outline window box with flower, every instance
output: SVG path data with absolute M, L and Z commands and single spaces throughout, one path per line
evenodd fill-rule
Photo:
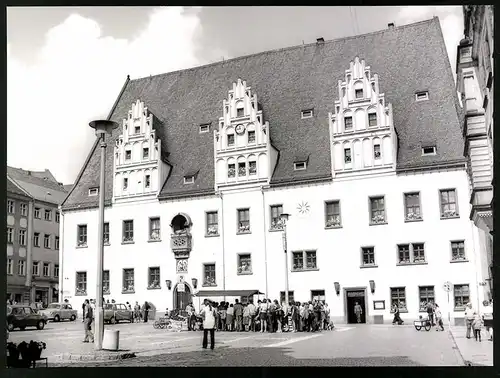
M 160 282 L 155 281 L 151 283 L 148 286 L 148 290 L 161 289 L 161 287 L 159 283 Z
M 382 224 L 386 223 L 384 215 L 376 215 L 371 218 L 371 224 Z
M 207 235 L 211 236 L 215 236 L 219 234 L 218 230 L 218 226 L 216 225 L 212 225 L 207 228 Z
M 85 296 L 87 295 L 87 291 L 86 288 L 82 288 L 78 287 L 75 290 L 75 295 L 78 296 Z
M 448 218 L 457 218 L 459 216 L 457 212 L 454 210 L 446 210 L 442 212 L 441 218 L 447 219 Z
M 331 216 L 327 218 L 325 225 L 326 228 L 339 228 L 341 227 L 341 223 L 340 216 Z
M 408 221 L 418 221 L 422 220 L 422 215 L 419 213 L 413 212 L 409 212 L 406 216 L 405 220 Z
M 249 233 L 250 231 L 250 225 L 246 224 L 248 225 L 240 225 L 238 228 L 238 233 Z
M 230 167 L 229 169 L 228 167 L 228 178 L 235 178 L 236 174 L 236 169 L 234 167 Z
M 271 221 L 270 230 L 273 231 L 279 231 L 283 230 L 283 223 L 281 221 L 277 220 L 273 220 Z
M 129 287 L 123 287 L 122 289 L 122 293 L 125 294 L 135 293 L 134 286 L 132 285 L 127 286 Z
M 203 286 L 217 286 L 216 283 L 215 278 L 213 277 L 208 276 L 204 278 Z

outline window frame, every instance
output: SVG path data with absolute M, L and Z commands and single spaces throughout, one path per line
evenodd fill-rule
M 40 276 L 40 261 L 33 261 L 32 266 L 32 275 L 36 276 Z M 36 270 L 35 268 L 36 266 Z
M 53 271 L 53 276 L 56 278 L 60 277 L 59 276 L 59 264 L 54 264 Z
M 102 291 L 103 289 L 103 294 L 110 294 L 110 271 L 108 270 L 103 270 L 102 280 L 103 282 Z
M 433 298 L 432 299 L 431 303 L 435 303 L 436 294 L 435 292 L 435 288 L 432 284 L 432 286 L 426 285 L 428 286 L 420 286 L 419 284 L 418 288 L 419 308 L 419 312 L 423 312 L 426 313 L 427 311 L 426 307 L 429 302 L 429 298 Z M 424 305 L 422 306 L 423 301 L 422 300 L 421 290 L 423 289 L 427 289 L 425 294 L 427 294 L 425 298 L 426 300 Z M 428 289 L 431 288 L 432 290 L 432 297 L 428 295 Z
M 26 260 L 22 259 L 19 259 L 17 262 L 17 275 L 22 276 L 26 276 Z M 24 269 L 20 269 L 21 265 L 23 268 Z
M 326 302 L 326 291 L 325 289 L 321 289 L 319 290 L 310 290 L 311 297 L 311 301 L 315 300 L 315 299 L 323 303 L 324 305 Z M 324 294 L 320 295 L 322 294 L 318 294 L 322 292 Z M 323 297 L 323 299 L 321 299 L 319 298 Z
M 369 225 L 372 226 L 380 225 L 384 225 L 388 223 L 387 218 L 387 208 L 385 199 L 385 195 L 373 195 L 368 197 L 369 213 Z M 381 211 L 379 210 L 374 210 L 373 207 L 373 201 L 379 200 L 382 199 L 383 201 L 383 219 L 378 218 L 376 219 L 380 219 L 378 221 L 374 221 L 375 218 L 373 214 L 374 211 Z
M 41 208 L 39 207 L 35 207 L 34 210 L 34 218 L 37 219 L 41 219 Z
M 247 144 L 256 144 L 256 131 L 254 130 L 251 130 L 247 131 Z M 253 137 L 251 140 L 250 135 L 253 135 Z
M 382 153 L 381 144 L 379 143 L 373 145 L 373 159 L 376 160 L 381 160 L 382 158 Z M 377 150 L 376 152 L 376 147 L 378 147 L 378 151 Z M 377 152 L 378 152 L 378 156 L 377 157 Z
M 51 264 L 47 262 L 44 262 L 42 267 L 42 271 L 43 277 L 50 277 L 50 266 Z
M 126 150 L 125 151 L 125 161 L 133 160 L 132 159 L 132 150 L 128 149 Z
M 44 234 L 44 248 L 47 249 L 52 249 L 51 246 L 51 234 Z M 45 242 L 48 241 L 48 243 Z
M 147 289 L 150 290 L 154 290 L 161 289 L 161 270 L 160 266 L 151 266 L 153 267 L 148 267 L 148 285 Z M 154 283 L 156 279 L 156 286 Z M 156 275 L 156 271 L 157 269 L 157 273 Z
M 314 110 L 312 107 L 311 109 L 307 109 L 301 110 L 301 119 L 304 119 L 313 118 L 314 114 Z
M 438 189 L 439 201 L 439 206 L 440 218 L 441 220 L 452 219 L 460 218 L 459 206 L 458 201 L 458 192 L 456 188 L 447 188 L 443 189 Z M 451 192 L 449 191 L 453 191 L 455 196 L 455 211 L 450 210 L 446 210 L 446 211 L 450 211 L 450 215 L 446 216 L 444 215 L 445 211 L 443 208 L 442 195 L 443 192 Z M 449 206 L 450 202 L 444 204 Z
M 103 229 L 103 242 L 105 246 L 109 246 L 110 244 L 110 223 L 108 222 L 104 222 Z M 107 237 L 106 239 L 106 235 L 107 233 Z M 107 231 L 106 229 L 107 227 Z
M 199 134 L 208 133 L 210 130 L 210 123 L 206 123 L 208 124 L 200 124 L 199 127 Z
M 324 215 L 325 229 L 329 229 L 342 228 L 342 223 L 341 206 L 339 198 L 334 200 L 328 200 L 324 201 Z M 329 215 L 328 208 L 330 205 L 334 205 L 334 210 L 336 204 L 338 209 L 338 215 L 334 212 L 330 214 Z M 329 220 L 329 217 L 338 217 L 338 221 L 333 220 Z
M 209 262 L 205 263 L 202 263 L 202 275 L 203 273 L 202 286 L 205 287 L 212 287 L 217 286 L 216 269 L 216 262 Z M 207 279 L 210 276 L 207 276 L 207 270 L 205 269 L 209 266 L 213 266 L 214 267 L 213 272 L 213 282 L 208 282 Z M 212 272 L 211 270 L 210 273 Z
M 247 175 L 247 162 L 245 161 L 243 162 L 237 162 L 237 177 L 246 177 Z
M 404 220 L 406 222 L 414 222 L 423 221 L 422 203 L 421 198 L 421 193 L 418 191 L 414 191 L 410 192 L 403 192 Z M 419 213 L 420 214 L 416 215 L 409 216 L 407 200 L 409 195 L 410 196 L 414 196 L 417 195 L 418 197 L 418 205 Z M 416 206 L 412 206 L 413 209 Z M 410 213 L 413 214 L 415 213 Z
M 281 214 L 283 214 L 284 213 L 283 208 L 283 204 L 271 204 L 273 205 L 269 205 L 269 231 L 272 232 L 277 231 L 281 231 L 283 230 L 283 226 L 280 221 Z M 274 210 L 276 210 L 277 216 L 278 217 L 273 217 Z
M 56 223 L 60 223 L 60 213 L 61 212 L 57 211 L 55 213 L 55 219 Z
M 59 236 L 56 235 L 54 239 L 54 248 L 55 250 L 59 250 L 60 248 L 60 241 Z
M 122 221 L 122 244 L 133 244 L 134 242 L 134 220 L 132 219 L 127 219 Z M 126 226 L 131 224 L 131 230 L 126 230 Z M 131 233 L 131 237 L 126 237 L 127 233 Z
M 302 171 L 307 169 L 307 161 L 303 161 L 299 162 L 294 162 L 294 171 Z
M 378 267 L 377 263 L 375 250 L 375 246 L 371 245 L 366 245 L 368 246 L 361 246 L 360 249 L 360 254 L 361 262 L 360 267 L 363 268 L 374 268 Z M 365 250 L 367 253 L 370 248 L 372 250 L 373 258 L 373 263 L 367 262 L 369 263 L 365 263 Z
M 87 286 L 88 280 L 87 271 L 79 271 L 75 272 L 75 296 L 86 296 L 87 294 Z M 82 284 L 82 287 L 80 287 L 80 284 Z M 82 275 L 81 277 L 79 276 Z
M 20 213 L 21 216 L 26 217 L 28 214 L 28 204 L 24 202 L 20 202 L 22 203 L 19 203 Z
M 467 256 L 466 249 L 466 245 L 465 240 L 461 240 L 455 239 L 457 240 L 450 240 L 450 262 L 454 263 L 467 262 L 469 261 Z M 463 258 L 459 258 L 455 259 L 453 257 L 453 244 L 457 244 L 458 243 L 462 243 L 463 245 Z
M 19 246 L 23 246 L 23 247 L 27 245 L 27 230 L 22 228 L 18 230 L 18 242 Z
M 122 191 L 128 191 L 128 177 L 123 177 L 122 184 Z
M 128 294 L 135 293 L 135 269 L 133 268 L 123 268 L 122 271 L 122 294 Z M 130 279 L 130 276 L 127 277 L 127 273 L 132 273 Z M 131 282 L 133 284 L 130 284 L 130 280 Z
M 235 119 L 236 118 L 244 117 L 245 115 L 245 111 L 244 106 L 240 107 L 237 107 L 236 110 L 236 115 Z
M 234 163 L 227 163 L 227 175 L 228 179 L 235 179 L 236 177 L 236 162 Z M 232 171 L 232 175 L 231 173 Z
M 345 146 L 343 149 L 343 154 L 344 166 L 348 165 L 352 165 L 353 161 L 352 154 L 352 148 L 350 147 L 346 148 Z M 349 151 L 349 153 L 348 154 L 345 152 Z M 346 160 L 349 159 L 349 161 Z
M 186 184 L 194 184 L 194 175 L 189 175 L 191 176 L 184 176 L 183 179 L 183 183 Z
M 364 99 L 364 90 L 361 88 L 357 88 L 359 89 L 354 89 L 354 100 L 360 100 Z M 358 93 L 361 93 L 361 96 L 359 97 L 358 98 Z
M 15 201 L 13 200 L 8 199 L 7 202 L 7 213 L 10 214 L 15 214 Z
M 235 146 L 235 134 L 233 133 L 229 133 L 231 134 L 226 134 L 226 143 L 228 148 L 231 148 Z M 230 144 L 230 140 L 232 141 Z
M 33 246 L 36 247 L 40 248 L 40 232 L 34 232 L 33 237 Z
M 44 209 L 44 220 L 47 221 L 51 222 L 52 220 L 52 210 L 50 209 Z
M 255 160 L 249 160 L 248 163 L 248 175 L 251 176 L 257 175 L 257 161 Z M 252 169 L 252 162 L 254 166 Z
M 289 303 L 295 302 L 294 301 L 294 292 L 293 290 L 289 290 L 288 292 L 289 296 Z M 280 291 L 280 304 L 285 302 L 285 291 Z
M 465 312 L 466 306 L 466 304 L 470 302 L 471 293 L 470 290 L 470 285 L 468 284 L 453 284 L 453 311 L 460 312 Z M 461 306 L 457 306 L 456 303 L 456 293 L 455 291 L 456 287 L 465 287 L 466 285 L 468 292 L 468 296 L 467 294 L 468 299 L 465 301 L 463 301 L 463 298 L 467 296 L 461 295 L 463 305 Z
M 436 145 L 430 145 L 428 146 L 422 146 L 421 151 L 421 155 L 424 156 L 435 156 L 437 153 L 437 149 Z M 428 153 L 429 152 L 425 152 L 425 149 L 430 149 L 428 148 L 432 148 L 432 152 Z
M 149 217 L 148 222 L 148 242 L 160 242 L 161 240 L 161 221 L 160 216 L 152 216 L 154 217 Z M 153 229 L 153 223 L 158 220 L 158 228 Z M 153 233 L 156 229 L 158 232 L 158 236 L 155 238 L 152 237 Z
M 149 154 L 150 150 L 149 147 L 143 147 L 142 150 L 142 160 L 146 160 L 149 159 Z
M 349 116 L 344 116 L 343 119 L 344 120 L 343 125 L 344 132 L 349 132 L 353 131 L 354 127 L 354 125 L 353 116 L 351 115 Z M 350 120 L 350 122 L 347 122 L 347 120 Z M 349 127 L 347 127 L 348 125 L 349 123 Z
M 12 227 L 7 227 L 7 243 L 9 244 L 13 244 L 14 242 L 14 228 Z
M 291 272 L 317 271 L 319 271 L 318 255 L 317 250 L 313 249 L 305 249 L 303 250 L 294 250 L 290 252 L 291 263 L 290 267 Z M 313 268 L 308 268 L 307 265 L 307 253 L 314 253 L 315 255 L 315 267 Z M 300 253 L 302 254 L 301 262 L 302 260 L 302 268 L 295 268 L 294 261 L 295 254 L 297 254 Z
M 144 185 L 146 189 L 152 188 L 151 187 L 151 175 L 147 174 L 146 176 L 145 174 L 145 178 Z
M 218 210 L 212 210 L 208 211 L 205 211 L 205 237 L 215 237 L 220 236 L 219 229 L 219 223 Z M 210 217 L 215 215 L 216 219 L 216 222 L 210 222 Z
M 419 91 L 415 92 L 415 101 L 418 102 L 425 101 L 429 100 L 429 92 L 426 90 L 422 90 L 424 91 Z M 424 97 L 418 97 L 422 95 L 424 95 Z
M 390 294 L 389 296 L 390 300 L 390 312 L 394 314 L 393 305 L 393 290 L 396 289 L 403 289 L 404 298 L 404 302 L 405 306 L 401 307 L 399 304 L 401 302 L 400 298 L 399 291 L 398 292 L 397 301 L 398 299 L 398 307 L 400 312 L 403 313 L 407 313 L 408 311 L 408 306 L 406 292 L 406 286 L 398 286 L 396 287 L 391 287 L 389 288 Z
M 368 127 L 377 127 L 378 125 L 378 116 L 376 111 L 368 111 Z M 370 116 L 375 116 L 375 124 L 371 124 L 372 120 L 373 122 L 373 117 L 371 120 Z
M 89 196 L 97 196 L 99 193 L 99 187 L 91 187 L 93 188 L 89 188 L 88 193 Z
M 237 230 L 237 234 L 250 234 L 251 232 L 251 224 L 250 211 L 250 207 L 245 207 L 247 208 L 239 208 L 235 211 L 237 211 L 236 224 Z M 240 217 L 240 212 L 248 212 L 248 219 L 242 221 Z M 239 225 L 243 222 L 248 222 L 248 225 Z
M 252 275 L 253 273 L 252 254 L 249 252 L 244 252 L 240 253 L 237 253 L 236 259 L 237 275 Z M 244 271 L 241 269 L 241 260 L 242 256 L 245 257 L 249 256 L 250 264 L 250 270 Z
M 77 227 L 77 248 L 84 248 L 88 247 L 88 228 L 87 224 L 78 224 Z M 80 235 L 81 237 L 81 235 L 80 231 L 84 229 L 85 231 L 84 235 L 84 240 L 81 240 Z
M 396 258 L 396 266 L 417 265 L 424 265 L 428 264 L 426 251 L 426 247 L 425 242 L 409 242 L 405 243 L 400 243 L 396 244 L 396 249 L 397 253 Z M 415 245 L 423 245 L 423 261 L 415 260 L 415 259 Z M 404 246 L 408 246 L 408 261 L 401 261 L 400 254 L 400 247 Z
M 7 258 L 7 262 L 6 271 L 7 275 L 13 275 L 14 269 L 13 271 L 14 261 L 12 258 Z

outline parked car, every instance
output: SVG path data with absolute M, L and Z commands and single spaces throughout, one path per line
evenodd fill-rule
M 49 305 L 46 309 L 40 310 L 39 309 L 39 313 L 46 316 L 48 320 L 53 320 L 54 322 L 58 322 L 62 320 L 68 319 L 71 321 L 75 321 L 77 317 L 77 310 L 74 310 L 70 304 L 64 303 L 54 303 Z
M 120 321 L 126 321 L 133 322 L 133 311 L 128 309 L 125 304 L 104 304 L 104 321 L 114 325 Z
M 35 327 L 39 330 L 42 330 L 45 326 L 47 322 L 47 318 L 45 315 L 38 313 L 38 311 L 32 308 L 28 305 L 7 305 L 7 328 L 9 332 L 10 332 L 16 328 L 23 330 L 27 327 Z

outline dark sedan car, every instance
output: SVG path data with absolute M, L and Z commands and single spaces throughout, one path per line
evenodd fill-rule
M 38 313 L 36 310 L 27 305 L 7 305 L 7 325 L 8 331 L 12 331 L 16 328 L 23 330 L 27 327 L 35 327 L 39 330 L 42 330 L 45 326 L 47 321 L 47 317 Z

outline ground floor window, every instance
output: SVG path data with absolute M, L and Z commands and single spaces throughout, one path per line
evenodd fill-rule
M 251 255 L 249 254 L 241 254 L 239 255 L 238 256 L 238 274 L 251 274 L 252 272 Z
M 407 311 L 406 299 L 405 294 L 405 287 L 397 287 L 389 289 L 391 290 L 391 310 L 392 312 L 395 305 L 399 308 L 400 311 Z
M 420 286 L 419 289 L 419 311 L 422 312 L 427 312 L 427 304 L 430 303 L 435 303 L 434 288 L 433 286 Z
M 158 267 L 150 267 L 149 270 L 148 284 L 148 288 L 153 289 L 161 288 L 160 287 L 160 268 Z
M 457 311 L 464 311 L 467 304 L 470 300 L 470 298 L 469 285 L 465 284 L 461 284 L 457 285 L 454 285 L 454 310 Z
M 36 290 L 35 295 L 35 302 L 40 303 L 42 304 L 43 308 L 46 308 L 48 305 L 48 290 Z
M 288 292 L 289 298 L 289 303 L 295 302 L 294 301 L 294 291 L 290 291 Z M 285 301 L 285 291 L 281 291 L 280 294 L 280 304 L 284 303 Z
M 130 269 L 123 269 L 123 285 L 122 292 L 127 293 L 133 293 L 134 291 L 134 269 L 132 268 Z
M 104 270 L 103 273 L 103 292 L 106 296 L 106 294 L 110 294 L 110 274 L 109 270 Z
M 316 300 L 325 303 L 325 290 L 311 290 L 311 300 Z
M 87 273 L 85 272 L 77 272 L 76 275 L 76 294 L 74 295 L 87 295 Z
M 203 286 L 216 286 L 216 278 L 215 263 L 210 263 L 212 264 L 204 264 L 204 279 Z

